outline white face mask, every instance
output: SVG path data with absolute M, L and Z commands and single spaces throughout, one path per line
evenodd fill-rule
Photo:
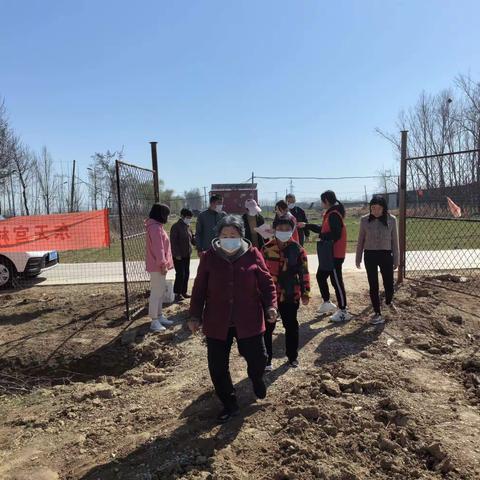
M 183 218 L 183 221 L 188 225 L 190 225 L 192 221 L 192 218 L 190 218 L 186 217 L 188 218 Z
M 255 210 L 249 210 L 248 213 L 249 216 L 253 216 L 252 217 L 257 215 L 257 211 Z
M 289 211 L 290 210 L 291 210 L 295 208 L 296 204 L 295 203 L 292 203 L 288 204 Z
M 215 210 L 218 212 L 216 213 L 221 213 L 223 210 L 223 204 L 217 204 L 215 208 Z
M 233 253 L 240 249 L 241 245 L 241 238 L 220 238 L 220 245 L 223 250 L 229 253 Z
M 284 243 L 288 242 L 291 238 L 293 234 L 293 231 L 276 231 L 275 234 L 276 238 L 280 241 Z

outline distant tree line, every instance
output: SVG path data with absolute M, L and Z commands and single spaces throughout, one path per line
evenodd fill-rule
M 86 172 L 79 173 L 79 168 L 72 162 L 70 172 L 61 171 L 58 167 L 58 163 L 45 145 L 40 152 L 36 152 L 23 142 L 11 124 L 4 100 L 0 99 L 0 214 L 7 216 L 29 215 L 73 212 L 109 208 L 116 214 L 116 184 L 115 161 L 124 159 L 123 148 L 115 151 L 97 152 L 93 154 Z M 194 210 L 201 210 L 204 206 L 204 197 L 199 189 L 186 190 L 183 195 L 176 195 L 172 189 L 165 188 L 164 182 L 160 179 L 160 201 L 169 204 L 175 214 L 186 206 Z
M 416 104 L 406 111 L 401 111 L 397 121 L 397 131 L 391 134 L 377 128 L 377 132 L 392 144 L 398 154 L 400 150 L 400 130 L 408 130 L 408 157 L 417 157 L 480 149 L 480 83 L 468 75 L 460 75 L 455 80 L 453 87 L 434 94 L 422 92 Z M 480 152 L 458 155 L 447 155 L 442 157 L 422 158 L 409 162 L 408 175 L 408 188 L 414 190 L 430 190 L 451 187 L 469 186 L 473 187 L 480 185 Z M 397 183 L 398 167 L 380 172 L 383 186 L 387 187 L 388 181 Z

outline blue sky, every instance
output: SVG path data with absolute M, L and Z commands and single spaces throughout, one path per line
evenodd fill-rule
M 157 140 L 161 175 L 168 186 L 178 191 L 211 183 L 244 181 L 254 170 L 258 175 L 332 176 L 341 175 L 370 175 L 395 161 L 391 147 L 374 132 L 376 126 L 393 131 L 399 110 L 413 105 L 422 90 L 435 92 L 452 85 L 455 76 L 464 72 L 480 79 L 480 4 L 477 0 L 339 1 L 334 2 L 297 0 L 229 1 L 78 0 L 71 2 L 52 0 L 0 0 L 2 27 L 0 31 L 0 95 L 5 98 L 12 122 L 26 143 L 38 150 L 45 144 L 65 170 L 74 158 L 84 171 L 93 152 L 125 147 L 127 162 L 149 165 L 149 140 Z M 330 186 L 345 195 L 362 191 L 365 183 L 372 192 L 375 182 L 358 180 L 353 182 L 294 182 L 299 196 L 308 198 Z M 288 182 L 260 182 L 262 199 L 285 190 Z

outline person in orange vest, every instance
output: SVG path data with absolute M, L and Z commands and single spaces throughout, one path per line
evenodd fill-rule
M 319 313 L 326 314 L 337 310 L 331 317 L 331 322 L 345 322 L 350 320 L 352 316 L 347 309 L 347 301 L 342 272 L 342 266 L 344 262 L 346 254 L 347 238 L 347 233 L 344 220 L 345 214 L 345 209 L 343 205 L 337 198 L 335 192 L 328 190 L 321 194 L 321 200 L 322 206 L 325 210 L 323 217 L 322 225 L 307 224 L 305 228 L 319 234 L 321 240 L 329 240 L 333 241 L 333 260 L 334 266 L 333 270 L 323 270 L 320 265 L 317 274 L 317 280 L 324 303 L 320 306 Z M 330 301 L 330 293 L 327 281 L 329 278 L 335 291 L 338 304 L 338 310 L 336 305 Z

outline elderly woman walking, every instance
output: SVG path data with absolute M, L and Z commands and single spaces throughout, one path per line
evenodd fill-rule
M 224 423 L 239 411 L 236 397 L 229 369 L 229 358 L 233 339 L 236 338 L 239 352 L 247 361 L 247 371 L 257 398 L 266 398 L 266 388 L 263 377 L 267 361 L 267 356 L 263 335 L 265 331 L 265 318 L 270 322 L 275 322 L 277 318 L 277 303 L 275 286 L 261 253 L 244 238 L 245 233 L 243 221 L 239 216 L 228 215 L 219 222 L 218 229 L 218 238 L 213 240 L 212 247 L 201 258 L 192 294 L 190 312 L 189 327 L 192 332 L 197 331 L 201 326 L 207 341 L 207 349 L 208 363 L 211 379 L 217 395 L 224 407 L 218 418 L 219 422 Z

